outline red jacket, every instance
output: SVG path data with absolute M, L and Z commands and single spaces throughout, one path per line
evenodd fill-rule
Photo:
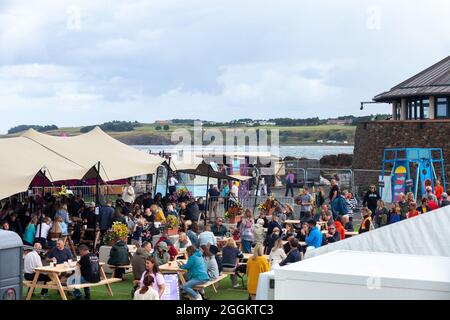
M 344 227 L 339 221 L 335 221 L 334 223 L 336 227 L 336 229 L 339 233 L 340 235 L 340 239 L 343 240 L 345 239 L 345 231 L 346 231 Z
M 169 253 L 171 258 L 173 259 L 178 255 L 178 251 L 177 250 L 173 244 L 172 244 L 168 246 L 169 250 L 168 253 Z M 156 244 L 155 247 L 156 249 L 156 247 L 160 242 L 168 240 L 170 241 L 171 240 L 164 237 L 161 237 Z
M 434 210 L 438 209 L 439 206 L 438 205 L 435 201 L 431 200 L 428 201 L 428 205 L 430 209 L 430 210 Z
M 407 212 L 407 218 L 411 218 L 419 215 L 419 213 L 416 209 L 414 212 Z

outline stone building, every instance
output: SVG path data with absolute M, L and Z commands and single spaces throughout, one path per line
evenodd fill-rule
M 355 142 L 353 166 L 355 174 L 355 185 L 359 187 L 359 192 L 370 184 L 377 184 L 378 178 L 381 172 L 367 170 L 381 170 L 384 148 L 442 148 L 444 154 L 447 189 L 450 189 L 450 59 L 450 55 L 448 57 L 394 87 L 390 90 L 375 96 L 373 100 L 377 102 L 390 103 L 392 107 L 392 115 L 391 120 L 377 121 L 372 121 L 358 124 L 355 135 Z

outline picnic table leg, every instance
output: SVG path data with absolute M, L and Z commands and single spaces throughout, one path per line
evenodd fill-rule
M 215 284 L 212 284 L 213 291 L 216 293 L 217 293 L 217 290 Z
M 102 265 L 101 267 L 100 265 L 100 273 L 103 280 L 107 280 L 107 278 Z M 109 283 L 106 283 L 105 285 L 107 289 L 109 295 L 112 296 L 113 296 L 113 293 L 111 287 Z
M 76 251 L 70 234 L 69 234 L 65 237 L 65 241 L 64 244 L 66 244 L 66 242 L 67 242 L 70 249 L 74 257 L 78 256 L 76 255 Z
M 31 300 L 32 295 L 36 286 L 38 279 L 40 275 L 40 271 L 36 271 L 31 286 L 29 288 L 27 295 L 26 300 Z
M 67 296 L 66 296 L 65 292 L 58 275 L 54 273 L 50 273 L 49 276 L 56 284 L 58 289 L 58 291 L 62 299 L 63 300 L 67 300 Z

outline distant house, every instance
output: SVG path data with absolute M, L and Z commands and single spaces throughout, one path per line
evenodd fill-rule
M 155 124 L 158 125 L 168 125 L 172 124 L 172 121 L 170 120 L 159 120 L 155 121 Z
M 328 119 L 327 122 L 327 124 L 332 125 L 348 125 L 352 124 L 353 120 L 351 119 L 342 119 L 344 120 L 338 119 Z

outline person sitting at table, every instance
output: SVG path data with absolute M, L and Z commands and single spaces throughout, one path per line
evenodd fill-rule
M 133 277 L 135 282 L 140 280 L 145 270 L 146 262 L 147 259 L 153 251 L 152 248 L 151 242 L 143 242 L 142 247 L 138 247 L 131 260 L 132 269 L 133 273 Z
M 179 237 L 175 243 L 174 244 L 174 245 L 177 250 L 181 249 L 185 249 L 189 246 L 192 245 L 191 241 L 185 232 L 181 232 L 180 234 L 179 232 Z
M 294 233 L 286 233 L 284 237 L 280 238 L 284 241 L 286 241 L 283 246 L 283 249 L 286 254 L 288 254 L 290 252 L 291 248 L 289 242 L 291 239 L 295 238 L 296 234 Z
M 204 245 L 200 247 L 203 253 L 203 257 L 207 267 L 207 272 L 210 280 L 212 280 L 217 279 L 220 275 L 218 264 L 216 260 L 215 256 L 210 250 L 210 245 Z
M 308 222 L 309 231 L 308 235 L 305 240 L 306 244 L 313 247 L 317 248 L 321 247 L 323 239 L 322 233 L 316 225 L 316 222 L 312 219 L 311 218 Z
M 286 258 L 280 263 L 280 266 L 284 266 L 288 264 L 293 263 L 300 261 L 301 261 L 302 257 L 302 253 L 298 250 L 299 245 L 299 241 L 294 238 L 289 239 L 289 244 L 291 249 L 288 254 Z
M 247 284 L 247 290 L 249 294 L 249 299 L 254 300 L 256 296 L 256 292 L 258 284 L 259 274 L 267 272 L 271 269 L 270 268 L 267 258 L 263 254 L 263 247 L 261 244 L 257 244 L 254 249 L 254 253 L 252 257 L 247 261 L 247 271 L 246 269 L 248 279 Z
M 173 215 L 177 217 L 178 217 L 178 213 L 177 212 L 174 208 L 174 204 L 173 203 L 169 203 L 168 205 L 167 203 L 166 210 L 165 214 L 167 218 L 168 215 Z
M 269 235 L 266 241 L 266 246 L 265 253 L 269 255 L 277 240 L 281 238 L 280 232 L 281 234 L 281 229 L 277 227 L 276 226 L 273 230 L 272 234 Z
M 222 264 L 224 272 L 235 272 L 238 265 L 238 259 L 242 259 L 244 256 L 242 252 L 238 248 L 234 239 L 230 238 L 227 242 L 225 246 L 222 250 Z M 237 279 L 238 278 L 236 274 L 232 274 L 231 277 L 232 286 L 235 288 L 239 286 Z
M 198 224 L 196 223 L 192 223 L 191 221 L 187 221 L 186 224 L 186 225 L 188 229 L 186 233 L 193 246 L 197 247 L 197 248 L 199 247 L 198 230 Z
M 431 211 L 430 207 L 428 206 L 429 200 L 427 198 L 423 198 L 421 201 L 421 206 L 418 208 L 420 213 L 422 214 Z
M 71 284 L 96 283 L 100 282 L 100 271 L 99 258 L 95 254 L 91 254 L 87 245 L 81 244 L 78 248 L 80 256 L 80 260 L 76 263 L 80 271 L 80 276 L 78 279 L 75 275 Z M 73 293 L 77 301 L 82 299 L 82 295 L 80 289 L 75 289 Z M 85 300 L 91 300 L 90 287 L 85 287 L 84 290 L 85 296 Z
M 157 205 L 155 204 L 153 205 L 152 205 L 150 209 L 152 213 L 152 214 L 155 218 L 154 222 L 159 222 L 164 223 L 166 220 L 163 210 Z
M 336 226 L 336 231 L 338 232 L 340 236 L 340 240 L 344 240 L 345 238 L 345 233 L 346 231 L 344 227 L 342 222 L 343 218 L 343 216 L 338 216 L 334 223 L 335 228 Z
M 118 223 L 126 224 L 126 219 L 124 215 L 122 213 L 123 210 L 122 207 L 116 207 L 116 210 L 115 208 L 111 223 L 112 225 L 115 222 L 120 222 Z
M 262 219 L 258 219 L 255 224 L 253 232 L 254 236 L 254 240 L 253 242 L 254 244 L 259 243 L 264 244 L 264 240 L 266 239 L 266 232 L 264 229 L 264 220 Z
M 117 266 L 121 266 L 128 265 L 129 263 L 128 247 L 126 243 L 126 236 L 118 240 L 112 247 L 109 255 L 108 264 L 116 267 L 114 271 L 114 278 L 120 278 L 125 281 L 125 268 L 117 268 Z
M 175 260 L 178 254 L 178 251 L 175 246 L 170 239 L 169 235 L 168 234 L 168 230 L 166 229 L 164 229 L 161 236 L 155 245 L 156 247 L 160 242 L 164 241 L 167 244 L 168 250 L 169 255 L 171 260 Z
M 160 272 L 158 263 L 154 257 L 147 257 L 145 266 L 145 270 L 142 275 L 141 277 L 140 284 L 140 288 L 143 288 L 145 285 L 144 280 L 147 275 L 151 275 L 154 279 L 155 280 L 152 285 L 151 285 L 153 289 L 157 291 L 160 299 L 163 295 L 165 291 L 166 286 L 164 277 L 162 273 Z
M 307 222 L 303 222 L 301 225 L 301 226 L 300 230 L 296 233 L 296 237 L 299 241 L 304 242 L 306 241 L 306 238 L 308 234 L 309 227 Z
M 160 297 L 158 291 L 157 291 L 152 287 L 155 281 L 153 276 L 151 274 L 147 274 L 144 278 L 143 283 L 143 287 L 138 290 L 135 291 L 133 296 L 133 300 L 160 300 Z
M 217 217 L 215 222 L 216 223 L 212 225 L 211 230 L 216 237 L 223 237 L 227 235 L 228 230 L 223 224 L 223 219 L 219 217 Z
M 169 249 L 167 243 L 163 241 L 161 242 L 159 242 L 156 246 L 156 251 L 155 249 L 152 255 L 159 266 L 165 264 L 171 260 L 170 254 L 168 253 Z
M 62 264 L 70 259 L 74 259 L 72 253 L 69 249 L 65 247 L 64 243 L 64 239 L 61 238 L 56 241 L 56 245 L 53 249 L 52 248 L 47 256 L 48 260 L 55 263 L 56 264 Z
M 200 233 L 198 237 L 199 241 L 199 245 L 201 246 L 210 244 L 211 245 L 217 246 L 217 241 L 215 237 L 213 232 L 210 231 L 211 228 L 208 224 L 205 228 L 204 226 L 204 231 Z
M 25 251 L 26 253 L 24 259 L 24 263 L 23 267 L 24 273 L 24 279 L 30 281 L 34 280 L 35 273 L 35 269 L 43 266 L 41 258 L 38 252 L 42 250 L 42 245 L 38 242 L 34 244 L 33 249 L 29 246 Z M 41 273 L 38 279 L 39 282 L 44 282 L 44 285 L 51 280 L 49 276 Z M 48 289 L 41 289 L 41 299 L 44 299 L 48 292 Z
M 259 212 L 259 216 L 255 219 L 255 223 L 257 223 L 258 219 L 262 219 L 264 222 L 263 226 L 264 228 L 268 228 L 269 226 L 269 220 L 267 219 L 265 210 L 260 210 Z
M 269 256 L 269 261 L 271 265 L 271 269 L 272 268 L 276 265 L 282 262 L 287 256 L 283 247 L 283 241 L 282 239 L 278 239 L 272 249 Z
M 327 239 L 327 243 L 333 243 L 338 241 L 342 239 L 341 238 L 340 233 L 336 230 L 336 226 L 333 225 L 328 228 L 328 232 L 326 237 Z M 344 235 L 345 237 L 345 234 Z
M 285 228 L 283 233 L 281 237 L 282 237 L 283 240 L 288 240 L 289 236 L 292 235 L 295 237 L 296 237 L 296 232 L 294 227 L 293 224 L 286 224 L 286 228 Z
M 186 250 L 189 258 L 186 264 L 182 264 L 178 261 L 180 268 L 188 271 L 187 278 L 188 276 L 188 281 L 182 285 L 182 289 L 189 295 L 191 299 L 196 300 L 202 300 L 202 295 L 198 293 L 192 288 L 198 285 L 203 284 L 209 281 L 209 277 L 207 271 L 207 267 L 202 255 L 201 251 L 193 246 L 189 246 Z
M 329 227 L 334 224 L 334 222 L 333 215 L 331 211 L 327 210 L 327 211 L 322 212 L 320 221 L 322 222 L 326 222 L 326 227 L 324 228 L 325 230 Z
M 414 217 L 419 216 L 420 213 L 417 210 L 417 204 L 415 202 L 411 202 L 409 205 L 409 210 L 406 214 L 407 219 L 413 218 Z
M 269 223 L 268 227 L 267 234 L 270 235 L 273 233 L 274 228 L 279 228 L 279 230 L 282 230 L 282 226 L 281 225 L 278 221 L 278 217 L 276 215 L 272 215 L 272 219 Z

